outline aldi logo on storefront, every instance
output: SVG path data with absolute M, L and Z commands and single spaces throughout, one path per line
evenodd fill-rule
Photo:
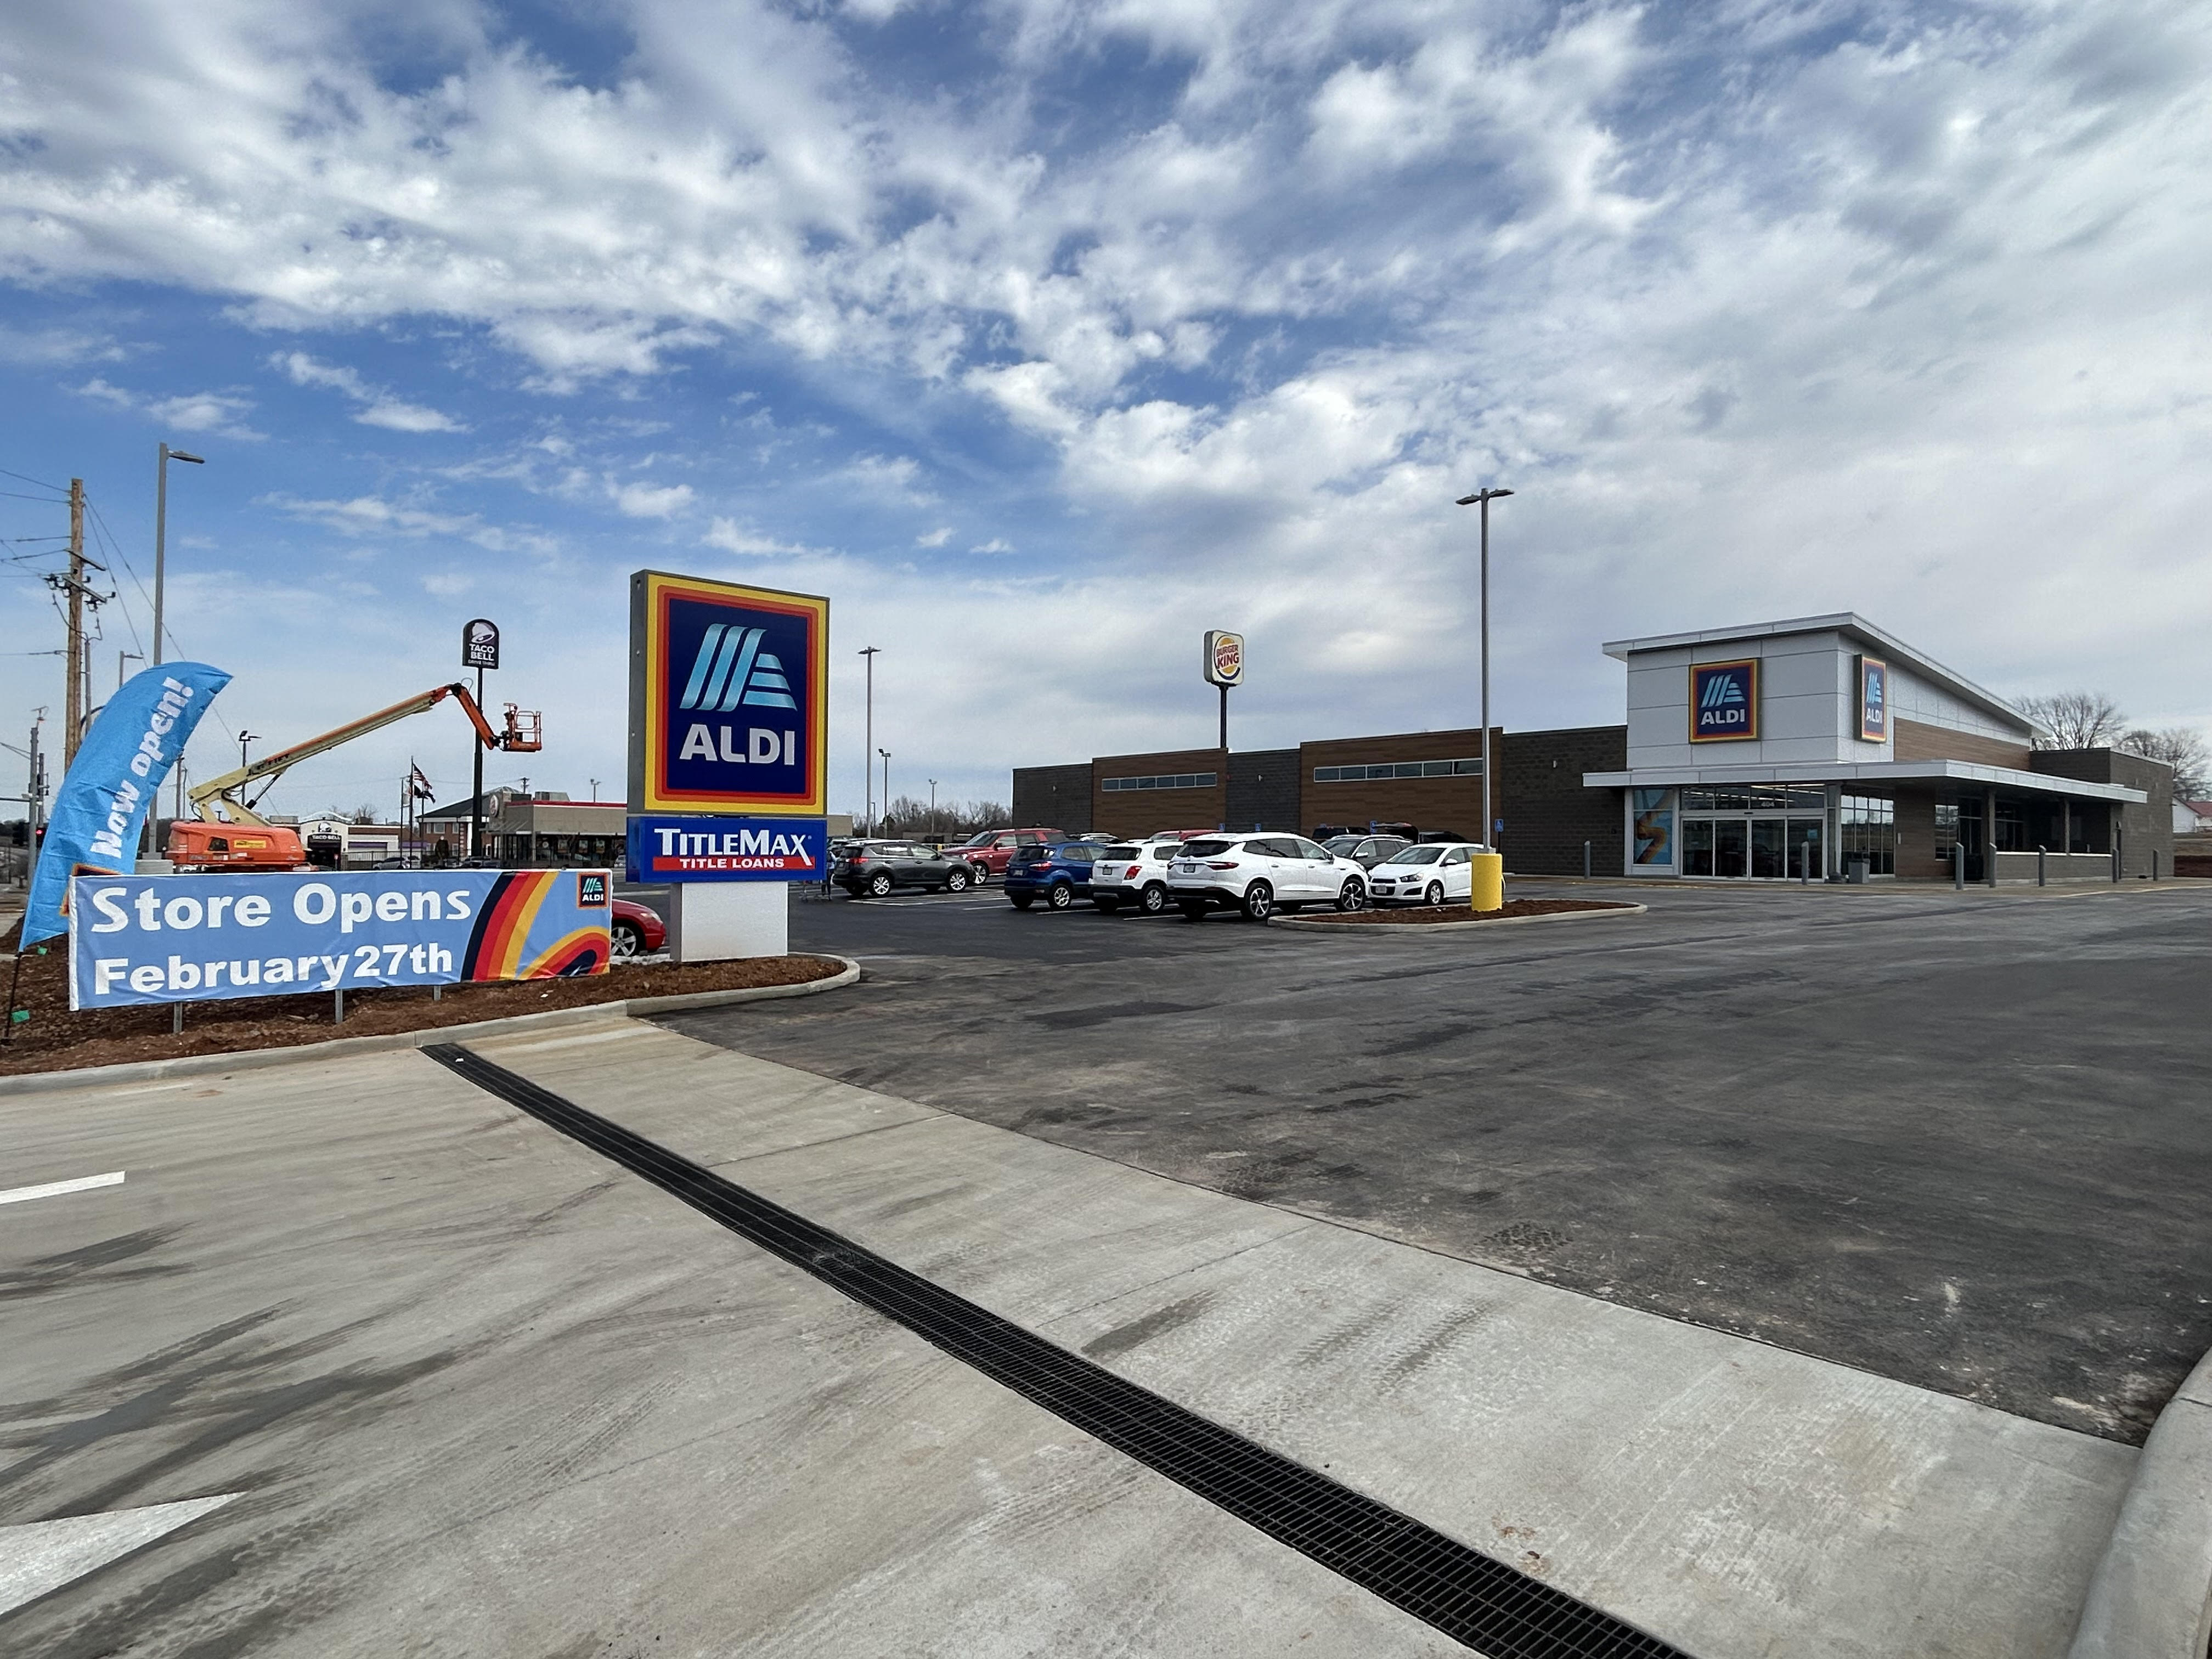
M 1755 740 L 1758 737 L 1758 662 L 1755 659 L 1718 664 L 1696 665 L 1691 669 L 1689 738 L 1692 742 Z

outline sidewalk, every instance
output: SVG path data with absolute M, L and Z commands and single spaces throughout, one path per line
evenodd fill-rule
M 2137 1455 L 2131 1449 L 1173 1182 L 918 1105 L 625 1022 L 562 1035 L 482 1042 L 478 1053 L 1162 1394 L 1707 1659 L 1808 1652 L 1839 1656 L 2063 1655 Z

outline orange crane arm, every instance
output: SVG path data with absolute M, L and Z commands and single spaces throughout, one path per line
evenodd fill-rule
M 534 750 L 541 746 L 534 737 L 526 738 L 516 726 L 514 711 L 510 708 L 507 731 L 495 732 L 465 684 L 455 683 L 434 688 L 222 775 L 191 789 L 189 797 L 196 817 L 213 821 L 213 803 L 220 797 L 233 821 L 258 824 L 264 821 L 240 799 L 229 798 L 229 793 L 264 779 L 272 781 L 293 766 L 373 731 L 428 709 L 452 696 L 475 727 L 480 741 L 488 748 Z

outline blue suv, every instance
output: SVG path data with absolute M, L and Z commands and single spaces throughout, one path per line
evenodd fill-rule
M 1052 910 L 1066 910 L 1078 900 L 1090 898 L 1092 866 L 1102 847 L 1090 842 L 1069 842 L 1053 845 L 1029 845 L 1018 848 L 1006 868 L 1004 882 L 1006 893 L 1015 908 L 1027 910 L 1041 898 Z

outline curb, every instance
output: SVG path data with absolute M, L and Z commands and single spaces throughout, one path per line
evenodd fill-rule
M 2142 1451 L 2105 1551 L 2093 1577 L 2068 1659 L 2202 1659 L 2212 1634 L 2212 1353 L 2199 1362 L 2156 1419 Z
M 1517 925 L 1602 920 L 1647 913 L 1648 906 L 1638 903 L 1597 910 L 1559 912 L 1482 921 L 1402 924 L 1344 923 L 1296 918 L 1271 918 L 1269 926 L 1362 937 L 1371 933 L 1401 938 L 1479 929 L 1486 931 Z
M 0 1076 L 0 1097 L 77 1087 L 125 1085 L 417 1047 L 431 1042 L 478 1039 L 613 1017 L 640 1018 L 684 1010 L 814 994 L 851 985 L 862 976 L 858 961 L 824 952 L 807 952 L 845 964 L 837 975 L 803 983 L 627 999 L 464 1024 L 273 1048 L 180 1056 L 168 1059 Z

